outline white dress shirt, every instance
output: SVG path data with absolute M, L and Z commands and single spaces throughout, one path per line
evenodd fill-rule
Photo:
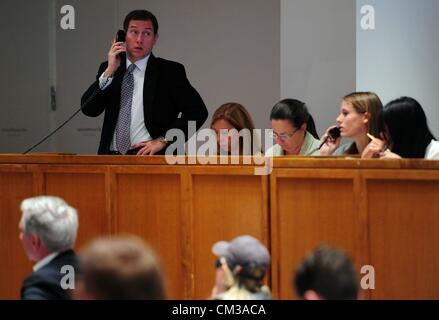
M 434 160 L 439 160 L 439 142 L 434 140 L 431 140 L 430 144 L 427 146 L 426 150 L 425 159 Z
M 45 257 L 37 262 L 33 267 L 33 271 L 35 272 L 42 268 L 51 262 L 59 253 L 60 252 L 56 252 L 51 254 L 50 254 Z
M 143 92 L 146 69 L 150 54 L 148 56 L 140 60 L 135 63 L 136 67 L 133 72 L 134 84 L 131 112 L 130 139 L 132 145 L 142 142 L 153 140 L 145 126 L 144 117 Z M 105 78 L 103 73 L 99 79 L 99 83 L 101 90 L 105 90 L 112 82 L 113 78 Z M 110 150 L 117 151 L 116 134 L 116 130 L 115 130 L 110 148 Z M 127 69 L 132 64 L 127 57 L 126 62 Z

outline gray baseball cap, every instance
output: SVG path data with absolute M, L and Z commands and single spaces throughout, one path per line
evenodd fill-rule
M 266 247 L 257 239 L 249 235 L 243 235 L 235 238 L 229 242 L 223 241 L 216 242 L 212 248 L 212 253 L 219 257 L 225 257 L 231 268 L 237 265 L 239 265 L 244 268 L 260 268 L 267 270 L 270 263 L 270 255 Z

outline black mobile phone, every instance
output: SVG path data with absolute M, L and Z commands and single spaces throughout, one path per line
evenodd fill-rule
M 124 30 L 118 30 L 116 36 L 116 42 L 125 42 L 126 38 L 126 34 Z
M 126 34 L 124 30 L 119 29 L 117 32 L 116 37 L 116 42 L 125 42 L 126 40 Z M 118 56 L 119 58 L 123 59 L 125 57 L 125 53 L 119 53 Z
M 335 127 L 331 129 L 330 129 L 328 133 L 334 141 L 336 139 L 341 136 L 340 132 L 340 128 L 339 127 Z

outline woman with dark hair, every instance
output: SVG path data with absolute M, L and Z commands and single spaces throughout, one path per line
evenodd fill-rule
M 426 116 L 422 107 L 415 99 L 408 97 L 402 97 L 388 103 L 379 115 L 378 122 L 381 139 L 374 138 L 364 151 L 361 157 L 366 158 L 378 157 L 383 158 L 414 158 L 439 159 L 439 143 L 432 134 L 428 126 Z
M 355 92 L 343 97 L 340 110 L 340 115 L 335 119 L 340 130 L 340 136 L 334 139 L 329 136 L 329 131 L 337 126 L 329 127 L 321 140 L 325 141 L 320 150 L 320 155 L 340 155 L 344 154 L 357 155 L 361 155 L 364 150 L 371 140 L 367 134 L 378 135 L 378 114 L 382 109 L 382 103 L 378 96 L 372 92 Z M 353 143 L 340 146 L 340 142 L 343 137 L 351 138 Z
M 303 155 L 307 156 L 319 154 L 319 147 L 320 143 L 313 118 L 309 113 L 305 103 L 294 99 L 284 99 L 277 103 L 273 108 L 270 115 L 271 124 L 273 131 L 273 137 L 276 144 L 265 152 L 270 156 L 297 155 Z
M 247 155 L 260 154 L 260 142 L 255 140 L 254 141 L 253 131 L 255 128 L 254 123 L 249 113 L 244 106 L 238 103 L 233 102 L 223 104 L 217 109 L 212 117 L 211 128 L 216 132 L 219 154 L 223 153 L 228 154 Z

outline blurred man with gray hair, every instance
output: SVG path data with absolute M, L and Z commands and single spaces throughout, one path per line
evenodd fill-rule
M 21 242 L 29 259 L 36 262 L 33 268 L 33 273 L 24 280 L 21 291 L 21 299 L 58 300 L 66 300 L 70 299 L 69 289 L 74 289 L 74 276 L 79 267 L 78 259 L 73 249 L 76 238 L 78 226 L 78 220 L 77 211 L 60 198 L 51 196 L 40 196 L 26 199 L 21 204 L 22 216 L 19 225 Z

